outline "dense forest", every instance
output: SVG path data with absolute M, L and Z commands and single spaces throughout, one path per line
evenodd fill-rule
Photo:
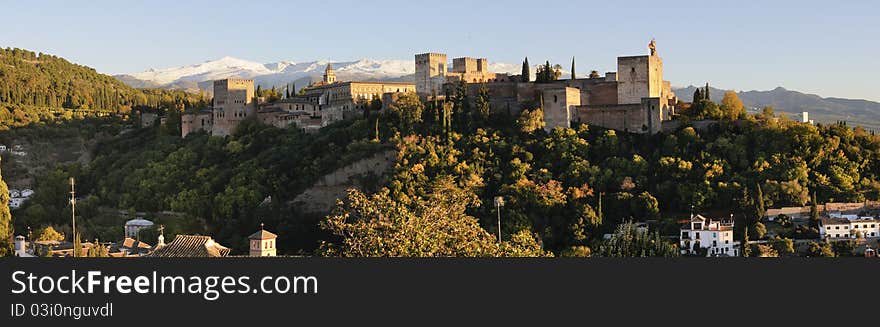
M 92 68 L 75 64 L 56 56 L 14 48 L 0 49 L 0 129 L 6 129 L 59 118 L 71 119 L 91 116 L 126 115 L 134 109 L 170 109 L 180 111 L 190 108 L 204 106 L 206 100 L 202 95 L 176 91 L 153 89 L 134 89 L 110 76 L 98 73 Z
M 82 181 L 81 190 L 87 195 L 82 215 L 90 215 L 89 206 L 148 212 L 173 211 L 185 214 L 185 225 L 168 221 L 172 232 L 211 234 L 222 243 L 243 251 L 246 245 L 244 238 L 262 221 L 282 236 L 279 242 L 283 253 L 315 253 L 331 255 L 540 255 L 621 255 L 634 252 L 633 245 L 603 240 L 602 234 L 613 233 L 633 242 L 627 222 L 650 222 L 659 235 L 676 235 L 680 220 L 693 211 L 723 217 L 735 215 L 738 237 L 762 238 L 766 230 L 760 219 L 765 208 L 804 205 L 816 202 L 877 200 L 880 195 L 880 137 L 840 124 L 817 126 L 775 117 L 769 107 L 761 115 L 745 115 L 731 98 L 720 107 L 703 109 L 708 103 L 696 103 L 681 114 L 684 122 L 713 111 L 719 122 L 700 129 L 685 124 L 675 132 L 652 135 L 627 134 L 585 125 L 545 132 L 541 108 L 526 110 L 517 116 L 491 110 L 484 93 L 473 108 L 461 92 L 448 102 L 421 103 L 414 95 L 402 98 L 384 114 L 337 123 L 311 135 L 292 129 L 278 129 L 248 120 L 229 138 L 212 137 L 202 133 L 179 139 L 173 127 L 151 127 L 100 144 L 94 162 L 87 167 L 60 167 L 40 180 L 35 201 L 16 213 L 16 225 L 65 224 L 65 178 L 72 174 Z M 327 217 L 302 214 L 289 202 L 325 173 L 388 148 L 398 150 L 397 165 L 383 178 L 376 177 L 360 191 L 354 191 Z M 657 249 L 639 252 L 673 256 L 675 247 L 656 235 L 644 237 L 643 244 L 657 244 Z M 429 242 L 393 244 L 374 240 L 400 239 L 417 232 L 425 234 Z M 793 230 L 783 237 L 815 238 L 814 226 Z M 500 208 L 502 246 L 491 245 L 496 229 Z M 464 231 L 473 236 L 464 242 L 454 231 Z M 505 200 L 504 206 L 495 206 L 497 195 Z M 425 217 L 440 217 L 426 225 Z

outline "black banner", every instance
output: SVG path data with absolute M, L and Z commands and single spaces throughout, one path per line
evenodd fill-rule
M 856 322 L 874 316 L 880 297 L 877 278 L 880 259 L 604 259 L 404 259 L 274 258 L 168 259 L 1 259 L 5 326 L 85 325 L 90 326 L 144 324 L 175 326 L 189 324 L 226 326 L 277 323 L 281 325 L 489 325 L 556 325 L 562 323 L 589 325 L 596 322 L 615 322 L 626 325 L 640 321 L 666 325 L 713 325 L 738 321 L 759 326 L 774 320 L 785 322 Z

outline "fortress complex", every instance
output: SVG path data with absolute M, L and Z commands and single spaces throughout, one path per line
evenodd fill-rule
M 387 94 L 415 92 L 416 88 L 415 84 L 411 83 L 387 82 L 372 82 L 352 81 L 340 82 L 336 81 L 335 73 L 330 63 L 328 64 L 322 81 L 315 84 L 305 89 L 304 95 L 292 97 L 290 101 L 310 104 L 321 115 L 323 126 L 336 121 L 350 118 L 363 113 L 374 99 L 381 99 Z
M 416 85 L 411 83 L 337 81 L 332 65 L 328 63 L 322 81 L 304 89 L 304 94 L 268 104 L 255 103 L 254 80 L 238 79 L 227 79 L 214 81 L 214 100 L 212 109 L 181 115 L 181 133 L 183 137 L 193 132 L 206 131 L 215 136 L 229 136 L 243 119 L 254 116 L 263 123 L 281 128 L 285 128 L 294 125 L 305 131 L 313 131 L 337 121 L 364 114 L 373 99 L 379 99 L 392 94 L 416 91 Z
M 212 135 L 221 136 L 230 135 L 242 120 L 254 116 L 264 123 L 283 128 L 293 125 L 306 131 L 314 131 L 334 122 L 363 115 L 374 99 L 382 99 L 384 109 L 404 92 L 415 92 L 424 99 L 432 97 L 444 98 L 454 93 L 459 83 L 466 82 L 468 101 L 476 101 L 482 84 L 488 88 L 491 111 L 517 115 L 524 109 L 544 108 L 545 129 L 551 130 L 557 127 L 570 127 L 572 123 L 583 123 L 631 133 L 659 133 L 663 123 L 673 117 L 677 100 L 668 81 L 663 80 L 663 60 L 657 55 L 656 44 L 652 39 L 648 55 L 617 57 L 617 71 L 587 78 L 562 79 L 544 83 L 524 82 L 521 77 L 489 72 L 487 58 L 453 58 L 452 69 L 448 69 L 447 55 L 436 53 L 415 54 L 415 83 L 338 81 L 331 64 L 327 64 L 322 81 L 305 88 L 301 95 L 262 105 L 255 103 L 254 81 L 245 79 L 228 79 L 214 81 L 214 101 L 212 109 L 181 115 L 181 136 L 201 130 L 207 131 Z
M 469 83 L 477 83 L 505 81 L 510 77 L 506 74 L 488 72 L 488 60 L 485 58 L 480 58 L 462 57 L 453 59 L 453 65 L 451 70 L 447 69 L 447 55 L 438 53 L 425 53 L 415 55 L 415 59 L 416 67 L 414 76 L 415 80 L 417 93 L 421 96 L 426 97 L 443 93 L 443 84 L 461 81 L 465 81 Z
M 416 92 L 423 97 L 451 95 L 458 84 L 463 78 L 468 84 L 467 93 L 469 101 L 475 101 L 483 82 L 488 87 L 491 110 L 516 114 L 525 109 L 543 107 L 547 131 L 557 127 L 570 127 L 573 121 L 633 133 L 656 133 L 661 131 L 662 122 L 672 118 L 677 100 L 668 81 L 663 80 L 663 63 L 656 51 L 656 43 L 651 41 L 648 55 L 617 57 L 617 72 L 610 72 L 601 77 L 565 79 L 545 83 L 523 82 L 520 76 L 510 76 L 485 72 L 486 59 L 459 58 L 464 60 L 453 61 L 453 65 L 467 67 L 445 72 L 445 55 L 433 53 L 415 54 L 416 70 Z M 469 67 L 474 67 L 475 71 L 468 71 Z
M 257 107 L 254 101 L 255 96 L 254 81 L 250 79 L 226 79 L 213 81 L 213 87 L 214 97 L 212 109 L 200 111 L 196 113 L 186 113 L 181 116 L 181 133 L 184 137 L 190 133 L 203 130 L 208 132 L 212 135 L 222 136 L 229 135 L 242 120 L 248 117 L 256 115 Z

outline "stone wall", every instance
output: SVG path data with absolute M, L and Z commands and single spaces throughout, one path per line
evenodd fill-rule
M 189 113 L 181 115 L 181 137 L 186 137 L 188 134 L 200 131 L 206 131 L 211 132 L 213 125 L 213 112 L 209 110 L 205 110 L 197 113 Z
M 558 127 L 565 128 L 569 128 L 572 120 L 572 112 L 576 111 L 576 106 L 581 106 L 581 90 L 570 87 L 558 88 L 546 89 L 542 91 L 545 126 L 545 130 L 549 132 Z
M 293 201 L 295 205 L 305 212 L 318 213 L 325 213 L 331 211 L 335 206 L 337 199 L 345 198 L 348 189 L 358 187 L 357 182 L 357 178 L 370 174 L 381 176 L 391 169 L 396 161 L 397 153 L 395 150 L 389 150 L 361 160 L 339 169 L 322 177 L 311 187 L 296 197 Z
M 660 109 L 661 111 L 659 98 L 644 98 L 641 103 L 637 104 L 597 105 L 589 105 L 576 107 L 575 121 L 590 125 L 594 125 L 626 132 L 639 133 L 650 133 L 652 134 L 660 132 L 662 127 Z

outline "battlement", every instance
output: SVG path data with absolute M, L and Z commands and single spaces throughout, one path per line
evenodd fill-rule
M 424 53 L 414 55 L 417 57 L 445 57 L 448 55 L 441 53 L 436 53 L 428 52 L 430 53 Z
M 453 72 L 458 73 L 480 73 L 488 71 L 488 60 L 485 58 L 460 57 L 453 59 Z

